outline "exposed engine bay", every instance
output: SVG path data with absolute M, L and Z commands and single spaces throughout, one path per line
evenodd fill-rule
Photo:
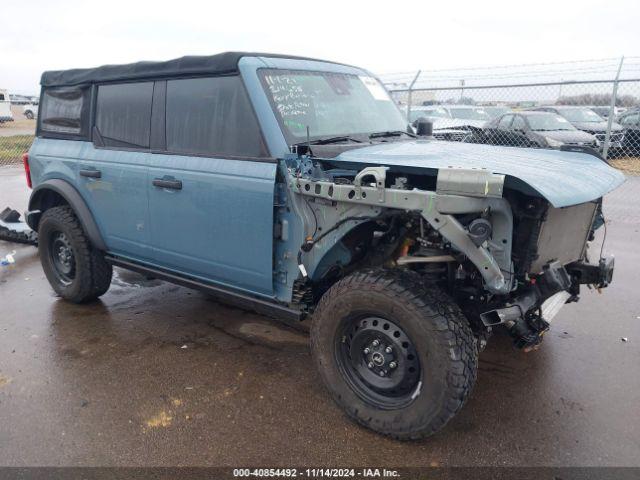
M 612 258 L 595 258 L 596 264 L 588 262 L 588 247 L 596 229 L 603 224 L 601 199 L 557 209 L 543 198 L 523 191 L 505 188 L 505 176 L 481 170 L 461 169 L 439 169 L 436 175 L 408 172 L 390 171 L 388 167 L 373 166 L 354 171 L 339 169 L 307 157 L 289 162 L 289 181 L 301 201 L 297 204 L 308 225 L 297 259 L 303 278 L 296 280 L 293 297 L 303 308 L 313 309 L 314 302 L 336 281 L 355 270 L 370 267 L 380 267 L 408 269 L 421 275 L 425 284 L 436 284 L 453 298 L 465 313 L 482 347 L 493 328 L 500 326 L 506 328 L 518 348 L 531 349 L 539 345 L 553 317 L 564 304 L 578 300 L 581 283 L 597 289 L 606 287 L 611 281 L 614 266 Z

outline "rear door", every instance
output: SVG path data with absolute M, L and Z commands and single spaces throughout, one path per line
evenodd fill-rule
M 209 281 L 269 296 L 273 290 L 273 217 L 276 162 L 269 158 L 251 105 L 239 76 L 215 77 L 167 80 L 164 86 L 165 101 L 157 102 L 166 121 L 163 129 L 159 129 L 159 148 L 165 153 L 152 155 L 149 167 L 148 185 L 154 264 Z
M 146 260 L 150 258 L 150 238 L 147 190 L 147 165 L 150 155 L 150 125 L 154 82 L 135 82 L 95 86 L 95 112 L 92 127 L 92 144 L 88 144 L 78 161 L 77 184 L 101 230 L 109 251 L 128 258 Z

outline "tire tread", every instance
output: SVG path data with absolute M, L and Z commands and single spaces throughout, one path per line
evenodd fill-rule
M 432 435 L 442 428 L 465 404 L 475 383 L 477 376 L 478 351 L 476 340 L 466 318 L 458 307 L 447 295 L 434 285 L 425 285 L 421 276 L 414 272 L 398 270 L 373 269 L 357 272 L 344 278 L 332 286 L 321 299 L 315 311 L 311 334 L 312 351 L 324 347 L 319 344 L 318 326 L 324 315 L 330 315 L 333 307 L 344 294 L 356 288 L 383 292 L 401 302 L 411 305 L 424 319 L 425 327 L 434 334 L 436 341 L 449 351 L 446 384 L 446 400 L 443 407 L 435 417 L 428 421 L 425 415 L 402 431 L 391 429 L 389 425 L 381 424 L 374 418 L 366 417 L 355 407 L 346 403 L 343 396 L 328 388 L 335 402 L 343 408 L 350 417 L 366 427 L 399 440 L 418 440 Z M 322 372 L 324 367 L 314 355 L 318 369 Z

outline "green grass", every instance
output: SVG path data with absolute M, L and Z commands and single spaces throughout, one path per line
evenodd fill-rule
M 0 137 L 0 165 L 19 163 L 21 160 L 23 153 L 27 152 L 33 142 L 34 136 L 32 135 L 16 135 L 18 136 Z

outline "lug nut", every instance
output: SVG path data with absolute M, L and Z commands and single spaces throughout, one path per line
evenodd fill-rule
M 387 346 L 385 350 L 386 353 L 392 353 L 392 351 L 393 351 L 391 346 Z
M 380 376 L 385 376 L 386 373 L 385 370 L 381 370 L 379 373 Z
M 373 340 L 372 344 L 375 348 L 376 347 L 380 344 L 379 340 L 375 339 L 377 340 Z
M 395 361 L 391 361 L 393 362 L 390 362 L 389 367 L 392 368 L 392 369 L 397 367 L 397 363 Z
M 368 365 L 369 368 L 373 368 L 374 366 L 373 362 L 369 362 Z
M 365 348 L 363 352 L 365 355 L 370 353 L 370 349 L 369 348 Z

